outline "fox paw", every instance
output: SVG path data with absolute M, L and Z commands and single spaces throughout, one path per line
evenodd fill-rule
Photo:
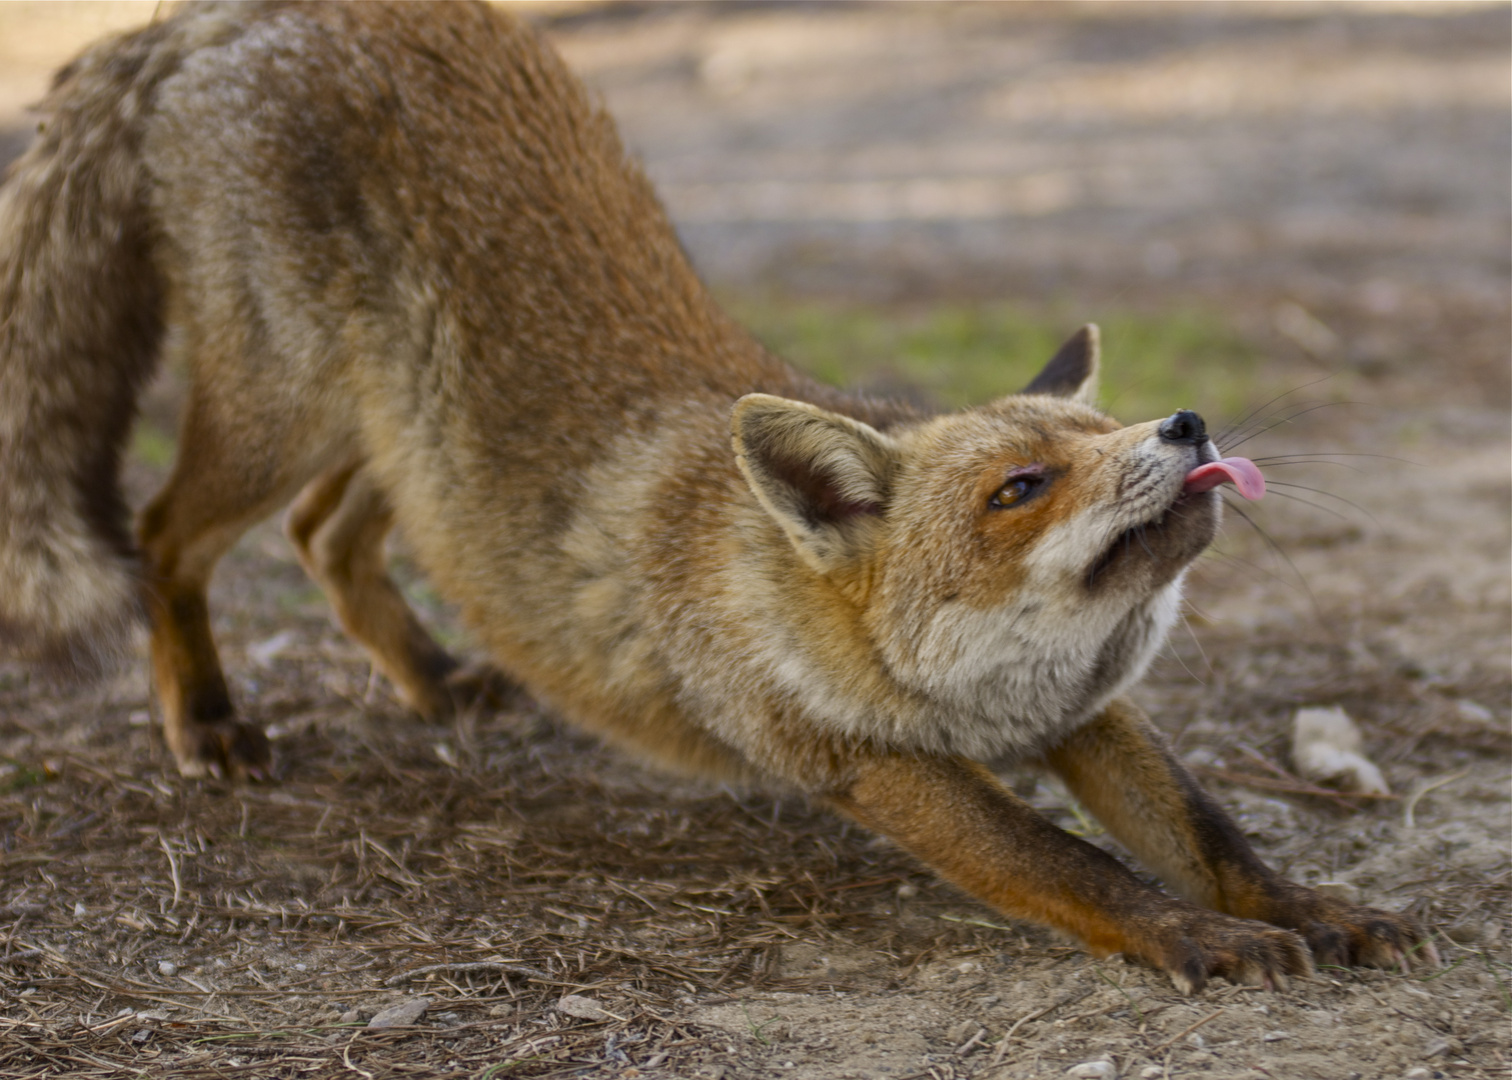
M 484 662 L 470 662 L 456 669 L 445 677 L 444 684 L 457 713 L 475 709 L 500 710 L 516 704 L 522 692 L 520 686 L 498 669 Z
M 1155 961 L 1182 993 L 1190 995 L 1203 989 L 1211 977 L 1222 977 L 1233 983 L 1262 986 L 1268 989 L 1285 989 L 1292 977 L 1311 975 L 1314 966 L 1307 945 L 1299 935 L 1273 926 L 1201 909 L 1192 909 L 1172 921 Z
M 1431 939 L 1416 920 L 1406 915 L 1350 903 L 1294 885 L 1269 920 L 1294 929 L 1308 942 L 1318 965 L 1417 968 L 1437 968 L 1441 962 Z
M 272 759 L 271 746 L 264 732 L 256 725 L 232 718 L 205 722 L 191 721 L 175 734 L 170 732 L 169 741 L 182 775 L 189 777 L 210 777 L 234 780 L 267 781 L 272 779 Z

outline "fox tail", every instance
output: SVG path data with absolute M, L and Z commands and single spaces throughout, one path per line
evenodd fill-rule
M 0 648 L 13 655 L 85 673 L 105 667 L 130 645 L 134 627 L 143 620 L 141 573 L 128 528 L 128 511 L 120 488 L 120 461 L 141 388 L 155 367 L 163 330 L 164 287 L 154 256 L 155 241 L 147 176 L 139 150 L 158 84 L 175 70 L 182 56 L 164 25 L 157 25 L 95 46 L 59 73 L 42 107 L 48 116 L 31 148 L 14 164 L 0 189 Z

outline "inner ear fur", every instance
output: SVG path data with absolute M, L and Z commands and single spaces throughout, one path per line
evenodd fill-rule
M 739 467 L 753 493 L 810 565 L 824 574 L 841 568 L 858 556 L 866 532 L 885 512 L 898 452 L 894 442 L 864 423 L 805 403 L 765 394 L 750 394 L 736 402 L 731 417 L 732 440 Z
M 1043 394 L 1071 399 L 1094 406 L 1096 401 L 1100 355 L 1100 333 L 1096 324 L 1087 324 L 1070 337 L 1057 351 L 1040 372 L 1021 392 L 1025 394 Z

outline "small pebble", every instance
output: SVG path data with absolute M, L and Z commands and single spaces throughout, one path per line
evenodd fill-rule
M 1282 1030 L 1275 1030 L 1264 1033 L 1262 1037 L 1262 1041 L 1267 1042 L 1274 1042 L 1290 1038 L 1290 1033 Z
M 1164 1071 L 1163 1067 L 1156 1065 L 1152 1065 L 1144 1067 L 1140 1074 L 1141 1080 L 1155 1080 L 1164 1076 Z
M 1404 1073 L 1404 1080 L 1431 1080 L 1432 1075 L 1431 1071 L 1423 1067 L 1415 1067 Z
M 917 886 L 906 882 L 899 885 L 896 891 L 898 897 L 905 900 L 917 897 L 919 892 Z
M 178 965 L 171 961 L 165 960 L 161 960 L 157 965 L 159 973 L 166 977 L 171 977 L 177 974 L 178 970 Z
M 1450 939 L 1460 944 L 1473 945 L 1479 942 L 1482 936 L 1483 928 L 1481 924 L 1473 921 L 1469 921 L 1448 928 L 1445 932 Z
M 947 1039 L 953 1044 L 958 1044 L 974 1035 L 982 1026 L 977 1021 L 968 1019 L 953 1025 L 947 1032 Z
M 593 1020 L 606 1019 L 608 1015 L 595 999 L 580 995 L 566 995 L 558 1001 L 557 1006 L 558 1010 L 568 1015 L 580 1018 Z
M 1117 1073 L 1116 1067 L 1112 1062 L 1105 1060 L 1100 1060 L 1081 1063 L 1068 1069 L 1065 1075 L 1078 1080 L 1115 1080 Z
M 1461 699 L 1457 704 L 1457 711 L 1463 719 L 1479 723 L 1491 723 L 1495 718 L 1494 713 L 1482 704 L 1468 699 Z
M 417 1023 L 431 1004 L 431 999 L 427 997 L 417 997 L 388 1007 L 376 1013 L 368 1023 L 368 1028 L 381 1028 L 411 1025 Z
M 82 919 L 88 915 L 88 909 L 83 902 L 76 902 L 73 908 L 73 917 L 77 919 Z
M 1315 887 L 1315 891 L 1323 895 L 1351 904 L 1358 904 L 1360 900 L 1360 889 L 1352 883 L 1340 881 L 1319 882 Z

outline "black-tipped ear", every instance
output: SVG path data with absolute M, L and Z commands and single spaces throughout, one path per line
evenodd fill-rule
M 1041 394 L 1071 398 L 1090 404 L 1094 403 L 1096 396 L 1100 349 L 1099 330 L 1095 324 L 1086 324 L 1063 344 L 1041 371 L 1020 393 Z
M 761 504 L 783 529 L 806 561 L 824 574 L 839 568 L 860 552 L 868 526 L 883 514 L 897 451 L 888 438 L 862 422 L 804 403 L 764 394 L 750 394 L 738 400 L 732 414 L 732 440 L 741 472 Z

